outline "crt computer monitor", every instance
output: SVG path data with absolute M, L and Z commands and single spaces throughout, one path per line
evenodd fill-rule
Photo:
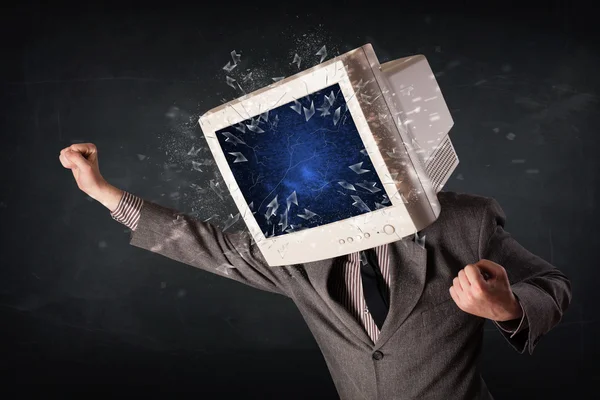
M 459 162 L 448 135 L 453 121 L 426 57 L 418 55 L 380 64 L 370 44 L 363 46 L 211 110 L 201 116 L 199 122 L 215 161 L 249 231 L 269 266 L 300 264 L 335 257 L 400 240 L 423 229 L 436 220 L 441 211 L 437 195 Z

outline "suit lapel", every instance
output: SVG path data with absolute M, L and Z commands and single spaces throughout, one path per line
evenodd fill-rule
M 339 285 L 344 283 L 344 274 L 343 265 L 339 262 L 339 258 L 323 260 L 306 264 L 305 267 L 313 286 L 319 295 L 347 330 L 364 346 L 370 349 L 383 345 L 394 333 L 415 307 L 422 294 L 425 284 L 427 261 L 426 250 L 410 238 L 390 243 L 388 252 L 390 267 L 390 310 L 383 326 L 376 344 L 370 339 L 365 329 L 345 307 L 342 303 Z
M 390 309 L 382 328 L 378 339 L 375 345 L 379 347 L 389 340 L 412 311 L 421 297 L 425 286 L 427 263 L 427 252 L 422 246 L 409 238 L 391 243 L 388 250 L 390 274 Z
M 334 259 L 328 259 L 306 264 L 307 270 L 314 288 L 333 313 L 336 318 L 341 321 L 342 325 L 354 336 L 363 347 L 370 349 L 373 347 L 373 342 L 364 328 L 345 307 L 341 298 L 342 292 L 339 286 L 344 284 L 344 269 L 339 257 Z

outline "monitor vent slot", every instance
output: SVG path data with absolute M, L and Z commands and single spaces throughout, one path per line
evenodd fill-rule
M 431 156 L 426 166 L 426 171 L 430 179 L 432 186 L 436 193 L 440 191 L 455 167 L 458 161 L 458 159 L 450 140 L 449 136 L 446 136 L 442 143 Z

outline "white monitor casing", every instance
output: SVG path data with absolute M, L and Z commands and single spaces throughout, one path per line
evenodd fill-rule
M 458 164 L 458 159 L 448 136 L 453 122 L 434 75 L 424 56 L 407 57 L 380 65 L 371 46 L 368 44 L 211 110 L 201 116 L 199 122 L 215 161 L 249 231 L 269 266 L 277 266 L 299 264 L 336 257 L 400 240 L 425 228 L 437 219 L 440 209 L 436 194 L 443 186 Z M 339 85 L 350 113 L 391 205 L 364 214 L 316 227 L 269 237 L 262 232 L 234 177 L 224 152 L 214 133 L 218 131 L 335 84 Z M 298 193 L 299 206 L 302 210 L 302 196 Z

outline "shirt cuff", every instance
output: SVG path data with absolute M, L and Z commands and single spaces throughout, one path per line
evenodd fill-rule
M 517 334 L 522 331 L 528 328 L 528 323 L 525 312 L 520 302 L 519 302 L 522 312 L 522 316 L 517 327 L 514 326 L 517 325 L 517 320 L 505 321 L 494 321 L 495 324 L 502 330 L 506 332 L 511 334 L 510 338 L 513 338 Z
M 143 200 L 140 198 L 128 192 L 124 191 L 124 192 L 116 209 L 112 212 L 110 212 L 111 217 L 134 231 L 137 227 L 141 212 L 140 212 L 143 205 Z

